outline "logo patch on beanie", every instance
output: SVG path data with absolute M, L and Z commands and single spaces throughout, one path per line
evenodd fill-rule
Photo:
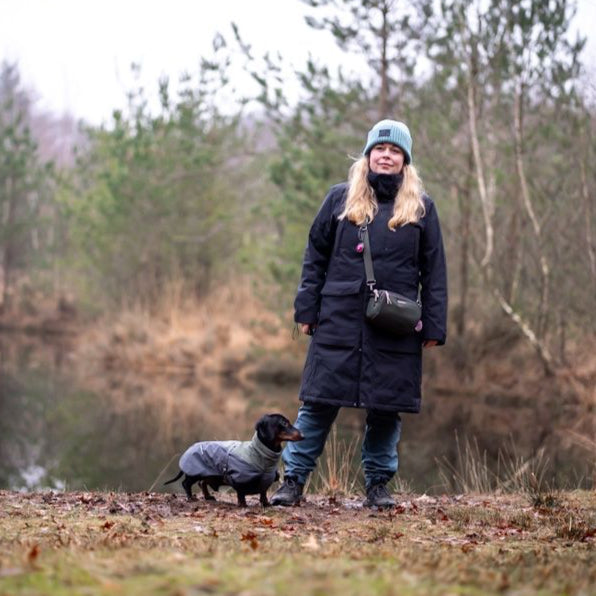
M 389 137 L 391 133 L 391 129 L 381 129 L 378 134 L 378 136 L 379 138 L 384 137 Z

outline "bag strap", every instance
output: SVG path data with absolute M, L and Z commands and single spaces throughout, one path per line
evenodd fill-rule
M 367 277 L 366 283 L 372 293 L 374 293 L 377 299 L 381 292 L 375 289 L 376 281 L 373 268 L 372 255 L 370 247 L 370 242 L 368 230 L 369 219 L 366 218 L 365 222 L 359 229 L 358 235 L 363 244 L 363 254 L 366 277 Z M 419 306 L 422 306 L 420 293 L 421 289 L 419 284 L 418 289 L 418 295 L 416 301 Z
M 366 283 L 372 293 L 374 291 L 376 283 L 373 266 L 368 229 L 369 221 L 367 217 L 364 224 L 359 229 L 359 237 L 363 244 L 363 254 L 365 270 L 367 279 Z

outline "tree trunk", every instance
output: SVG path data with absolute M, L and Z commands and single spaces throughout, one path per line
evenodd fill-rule
M 522 119 L 523 87 L 522 82 L 517 80 L 513 105 L 514 117 L 514 139 L 516 168 L 519 180 L 522 202 L 529 219 L 532 225 L 532 229 L 537 242 L 541 275 L 541 292 L 538 316 L 537 334 L 541 337 L 545 335 L 549 303 L 549 265 L 544 251 L 541 227 L 534 210 L 529 189 L 526 178 L 523 157 L 523 123 Z
M 499 289 L 493 286 L 492 291 L 502 309 L 513 321 L 521 331 L 524 336 L 534 348 L 542 363 L 545 373 L 549 376 L 554 375 L 554 362 L 552 357 L 545 342 L 538 337 L 527 322 L 522 318 L 520 314 L 515 311 L 512 306 L 501 293 Z
M 519 287 L 519 284 L 522 277 L 523 261 L 524 248 L 523 245 L 523 226 L 519 219 L 519 214 L 517 211 L 512 214 L 508 240 L 508 249 L 510 257 L 507 262 L 507 267 L 510 272 L 509 287 L 506 293 L 508 300 L 511 304 L 515 303 Z M 520 226 L 522 229 L 520 232 Z
M 596 258 L 594 242 L 592 231 L 592 198 L 589 191 L 587 179 L 586 165 L 582 155 L 580 162 L 581 189 L 583 202 L 585 226 L 585 235 L 586 245 L 590 269 L 592 283 L 594 290 L 593 296 L 596 296 Z
M 485 228 L 486 244 L 484 255 L 479 265 L 487 288 L 494 296 L 502 310 L 508 315 L 521 331 L 523 335 L 535 349 L 543 365 L 546 375 L 554 375 L 554 362 L 546 344 L 534 331 L 529 324 L 514 309 L 512 305 L 505 297 L 495 281 L 492 260 L 494 249 L 494 230 L 492 221 L 494 209 L 494 204 L 492 193 L 487 188 L 486 179 L 478 135 L 475 78 L 476 67 L 473 53 L 468 58 L 468 66 L 469 72 L 467 93 L 469 128 L 474 159 L 478 190 L 481 202 Z M 523 179 L 525 185 L 525 175 Z M 531 209 L 531 203 L 528 203 Z
M 389 82 L 388 71 L 389 67 L 387 55 L 387 48 L 389 32 L 388 19 L 388 13 L 390 9 L 386 1 L 384 2 L 381 10 L 382 14 L 381 41 L 381 85 L 379 97 L 379 119 L 383 119 L 389 117 Z
M 486 240 L 484 255 L 481 262 L 481 267 L 486 267 L 490 262 L 492 257 L 494 246 L 494 231 L 492 223 L 492 201 L 487 190 L 484 168 L 481 155 L 477 124 L 476 88 L 476 78 L 477 68 L 475 56 L 469 55 L 468 61 L 467 100 L 469 129 L 476 174 L 478 190 L 481 202 L 484 224 Z
M 14 248 L 11 236 L 16 220 L 16 199 L 11 178 L 5 179 L 5 198 L 6 202 L 4 203 L 5 211 L 3 215 L 3 227 L 5 231 L 5 239 L 2 247 L 2 276 L 3 280 L 2 301 L 1 308 L 3 312 L 9 312 L 11 308 L 11 303 L 13 276 Z
M 460 294 L 459 307 L 455 321 L 457 333 L 461 337 L 465 337 L 466 327 L 467 306 L 469 286 L 469 263 L 471 212 L 471 197 L 473 178 L 474 159 L 471 146 L 468 155 L 468 171 L 466 179 L 466 184 L 463 193 L 457 193 L 460 211 L 460 224 L 459 235 L 461 240 L 460 249 Z

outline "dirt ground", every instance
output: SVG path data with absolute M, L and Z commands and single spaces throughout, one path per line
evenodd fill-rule
M 182 495 L 157 493 L 44 492 L 26 493 L 0 491 L 0 595 L 116 594 L 231 595 L 437 594 L 596 594 L 596 492 L 575 491 L 550 495 L 540 503 L 530 504 L 527 495 L 477 495 L 455 496 L 397 495 L 397 506 L 383 511 L 362 509 L 360 497 L 332 497 L 309 495 L 301 506 L 289 508 L 262 508 L 255 497 L 248 497 L 248 508 L 237 508 L 234 493 L 224 492 L 216 503 L 187 502 Z

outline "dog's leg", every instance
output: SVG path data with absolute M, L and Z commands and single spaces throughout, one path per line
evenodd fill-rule
M 185 476 L 184 480 L 182 481 L 182 485 L 186 493 L 188 501 L 192 501 L 196 500 L 192 493 L 192 486 L 194 482 L 195 481 L 191 480 L 188 476 Z
M 245 499 L 245 494 L 240 492 L 237 492 L 237 496 L 238 504 L 239 507 L 247 507 L 246 498 Z
M 216 500 L 214 496 L 209 493 L 208 489 L 208 485 L 206 480 L 202 480 L 200 484 L 205 500 L 211 501 L 215 501 Z
M 263 507 L 268 507 L 270 504 L 268 500 L 266 491 L 262 491 L 261 493 L 260 491 L 260 502 Z

